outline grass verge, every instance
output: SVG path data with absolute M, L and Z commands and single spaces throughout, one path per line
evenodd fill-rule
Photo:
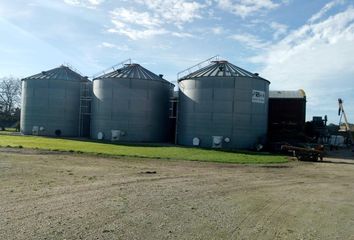
M 262 153 L 249 153 L 227 152 L 212 150 L 177 146 L 173 145 L 165 146 L 153 145 L 149 146 L 135 145 L 122 145 L 89 141 L 84 141 L 68 139 L 62 139 L 32 136 L 20 136 L 0 135 L 0 146 L 5 147 L 14 147 L 39 149 L 57 151 L 64 151 L 94 154 L 101 154 L 111 156 L 122 156 L 148 158 L 154 158 L 184 160 L 189 160 L 213 162 L 228 163 L 240 163 L 244 164 L 263 163 L 282 163 L 287 162 L 287 157 Z
M 16 129 L 14 128 L 5 128 L 5 130 L 1 131 L 0 130 L 0 135 L 10 135 L 15 133 L 16 131 Z

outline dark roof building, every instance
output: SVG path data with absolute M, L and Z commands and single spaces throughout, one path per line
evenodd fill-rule
M 271 140 L 278 140 L 287 138 L 291 138 L 296 135 L 303 131 L 305 126 L 306 112 L 306 93 L 302 90 L 295 91 L 269 91 L 269 104 L 268 127 L 268 135 Z M 289 135 L 288 137 L 285 135 Z

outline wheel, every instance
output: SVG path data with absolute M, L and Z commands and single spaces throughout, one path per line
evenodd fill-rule
M 296 154 L 296 158 L 300 161 L 303 161 L 304 157 L 302 154 Z

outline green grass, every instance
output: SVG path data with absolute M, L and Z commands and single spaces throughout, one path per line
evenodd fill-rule
M 0 135 L 10 135 L 16 133 L 16 129 L 14 128 L 5 128 L 5 130 L 4 131 L 0 131 Z
M 190 160 L 229 163 L 280 163 L 287 162 L 287 157 L 268 154 L 254 153 L 228 152 L 204 149 L 175 146 L 176 145 L 169 146 L 149 145 L 151 146 L 135 145 L 122 145 L 89 141 L 85 141 L 65 139 L 50 138 L 34 136 L 20 136 L 0 135 L 0 146 L 5 147 L 12 147 L 35 148 L 46 150 L 78 152 L 93 154 L 100 154 L 112 156 L 126 156 L 131 157 L 154 158 L 169 159 Z

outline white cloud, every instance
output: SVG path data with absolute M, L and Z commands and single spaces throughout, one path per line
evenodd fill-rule
M 250 48 L 257 49 L 262 49 L 268 46 L 269 46 L 270 43 L 262 40 L 256 36 L 251 34 L 245 33 L 243 34 L 235 34 L 230 36 L 229 38 L 234 40 Z
M 232 13 L 243 18 L 250 16 L 263 11 L 268 11 L 276 8 L 280 6 L 280 4 L 276 3 L 271 0 L 219 0 L 218 3 L 218 7 L 221 9 Z
M 159 18 L 168 23 L 172 23 L 180 27 L 186 23 L 192 22 L 196 19 L 202 18 L 201 9 L 207 6 L 194 1 L 182 0 L 135 0 L 135 2 L 139 3 L 146 6 L 150 11 L 159 16 Z
M 30 9 L 31 5 L 31 3 L 28 3 L 26 4 L 21 8 L 16 7 L 12 2 L 8 1 L 1 1 L 0 4 L 0 18 L 5 19 L 25 19 L 27 20 L 33 17 L 33 13 Z
M 272 82 L 271 88 L 276 89 L 296 89 L 303 88 L 308 94 L 309 105 L 314 109 L 328 109 L 327 104 L 334 104 L 338 97 L 351 95 L 354 88 L 352 82 L 354 74 L 354 9 L 350 7 L 344 11 L 331 16 L 320 22 L 315 23 L 308 21 L 308 23 L 296 30 L 292 32 L 274 45 L 268 47 L 265 54 L 261 54 L 249 60 L 265 65 L 261 72 L 263 76 Z
M 321 10 L 312 16 L 309 20 L 310 23 L 312 23 L 320 19 L 329 11 L 336 6 L 344 3 L 344 0 L 333 0 L 325 5 Z
M 247 21 L 247 23 L 242 25 L 243 32 L 230 35 L 229 38 L 234 40 L 240 43 L 244 46 L 248 48 L 259 50 L 265 50 L 273 44 L 277 42 L 280 38 L 285 36 L 288 31 L 288 26 L 274 21 L 267 21 L 259 19 L 252 19 L 254 20 Z M 251 34 L 256 28 L 257 30 L 256 34 Z M 230 31 L 224 31 L 221 32 L 226 33 Z
M 192 34 L 184 32 L 173 32 L 171 33 L 173 37 L 174 36 L 181 38 L 192 38 L 196 37 Z
M 93 5 L 99 5 L 105 1 L 106 0 L 88 0 L 89 3 Z
M 111 13 L 111 20 L 113 27 L 107 30 L 108 32 L 115 33 L 122 35 L 124 35 L 133 40 L 144 39 L 152 37 L 158 35 L 165 34 L 168 32 L 161 26 L 162 22 L 156 17 L 147 12 L 139 12 L 132 9 L 116 8 Z
M 97 46 L 100 48 L 102 48 L 115 49 L 121 51 L 127 51 L 131 50 L 128 46 L 124 44 L 120 45 L 118 45 L 111 43 L 107 42 L 103 42 Z
M 116 23 L 116 25 L 123 28 L 125 23 L 138 25 L 146 28 L 150 28 L 158 26 L 162 23 L 161 22 L 158 18 L 151 15 L 150 13 L 146 12 L 137 12 L 132 9 L 118 8 L 117 8 L 110 12 L 112 13 L 111 14 L 113 19 Z
M 211 32 L 216 35 L 220 35 L 226 32 L 226 30 L 222 27 L 219 26 L 211 28 Z
M 271 29 L 274 31 L 273 35 L 273 39 L 277 40 L 278 39 L 282 36 L 287 33 L 288 26 L 286 25 L 275 22 L 271 22 L 270 25 Z
M 199 3 L 183 1 L 184 0 L 162 1 L 147 1 L 135 0 L 138 2 L 147 6 L 150 11 L 137 11 L 132 8 L 117 8 L 110 12 L 111 16 L 111 22 L 114 26 L 110 28 L 109 27 L 108 32 L 115 33 L 126 36 L 133 40 L 145 39 L 160 35 L 169 34 L 176 37 L 183 38 L 195 37 L 186 31 L 181 31 L 184 23 L 192 21 L 200 16 L 196 12 L 200 5 Z M 172 30 L 171 25 L 175 26 Z M 175 31 L 177 26 L 179 30 Z
M 117 33 L 121 35 L 125 35 L 126 36 L 132 40 L 146 39 L 159 35 L 167 34 L 168 32 L 167 30 L 163 29 L 148 29 L 138 30 L 131 28 L 127 27 L 129 28 L 120 28 L 122 29 L 116 28 L 112 28 L 108 30 L 111 33 Z
M 64 0 L 64 3 L 74 6 L 77 6 L 89 8 L 95 8 L 102 4 L 106 0 Z

